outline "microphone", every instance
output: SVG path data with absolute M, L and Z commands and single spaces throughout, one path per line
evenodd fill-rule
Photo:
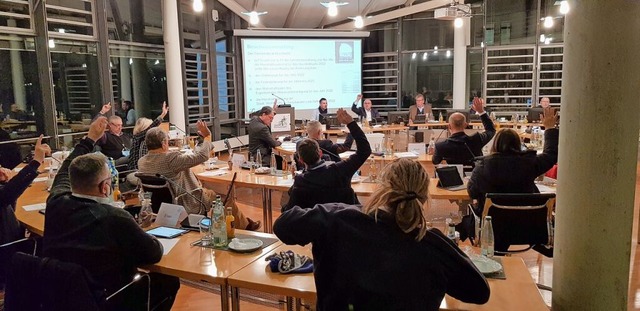
M 164 175 L 156 173 L 155 177 L 162 179 L 170 183 L 173 187 L 177 188 L 185 193 L 200 204 L 201 209 L 199 211 L 199 214 L 203 215 L 203 211 L 202 209 L 204 209 L 205 214 L 206 212 L 206 206 L 202 200 L 198 198 L 190 192 L 188 191 L 171 179 L 164 176 Z
M 282 98 L 272 93 L 271 95 L 277 98 L 278 99 L 282 100 L 284 106 L 285 104 L 286 106 L 286 101 Z
M 336 153 L 329 152 L 331 151 L 324 149 L 326 148 L 319 147 L 323 152 L 329 154 L 329 155 L 334 157 L 338 159 L 341 159 L 339 155 L 334 154 Z

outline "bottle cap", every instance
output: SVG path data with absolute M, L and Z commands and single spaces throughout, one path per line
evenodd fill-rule
M 485 220 L 490 220 L 493 218 L 490 216 L 485 216 Z

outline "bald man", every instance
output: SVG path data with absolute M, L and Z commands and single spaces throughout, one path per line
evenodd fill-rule
M 362 94 L 358 94 L 356 99 L 352 105 L 351 110 L 359 116 L 362 120 L 366 120 L 370 122 L 375 120 L 380 117 L 379 113 L 376 109 L 372 108 L 372 103 L 370 99 L 365 99 L 362 104 L 362 107 L 357 107 L 357 103 L 362 99 Z
M 439 164 L 444 160 L 449 164 L 461 164 L 467 166 L 474 166 L 474 158 L 478 156 L 482 156 L 482 148 L 492 139 L 496 132 L 493 124 L 483 107 L 483 99 L 479 98 L 474 98 L 472 106 L 473 110 L 479 114 L 485 130 L 484 132 L 479 132 L 469 136 L 464 131 L 468 124 L 464 115 L 460 113 L 453 113 L 449 118 L 448 128 L 451 134 L 449 138 L 436 144 L 435 152 L 432 159 L 434 164 Z

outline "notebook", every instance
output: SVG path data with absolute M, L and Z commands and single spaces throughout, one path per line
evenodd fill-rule
M 456 166 L 447 166 L 443 167 L 436 168 L 436 173 L 439 179 L 438 187 L 453 191 L 458 190 L 462 190 L 466 189 L 466 185 L 464 183 Z

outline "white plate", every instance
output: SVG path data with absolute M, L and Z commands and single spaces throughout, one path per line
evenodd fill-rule
M 263 243 L 261 240 L 255 239 L 238 239 L 234 238 L 229 244 L 228 246 L 231 250 L 239 252 L 251 252 L 260 249 L 261 246 L 262 248 Z
M 472 261 L 481 273 L 486 274 L 494 273 L 499 271 L 502 269 L 502 265 L 499 263 L 491 259 L 484 257 L 475 257 L 470 259 L 472 260 Z

